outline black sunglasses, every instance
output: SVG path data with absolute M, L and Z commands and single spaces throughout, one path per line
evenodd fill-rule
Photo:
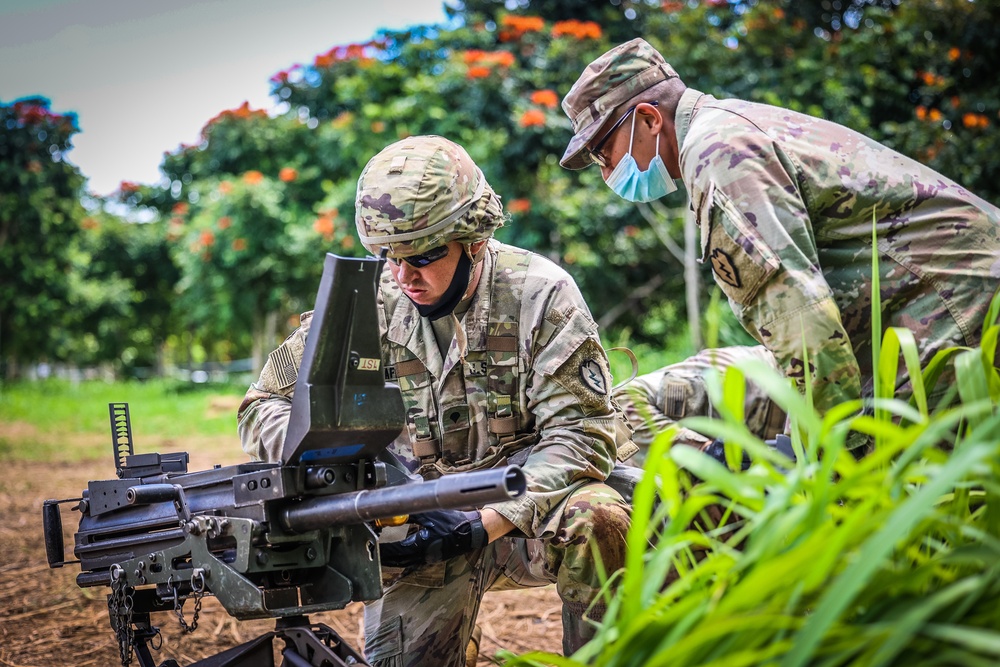
M 634 106 L 628 109 L 622 116 L 604 135 L 593 148 L 585 148 L 592 162 L 603 168 L 607 166 L 607 162 L 603 155 L 600 154 L 601 149 L 611 136 L 625 121 L 635 110 L 638 107 Z M 653 106 L 658 106 L 658 101 L 651 101 L 647 103 Z
M 414 268 L 423 268 L 443 258 L 449 254 L 449 248 L 446 244 L 432 249 L 422 254 L 397 258 L 387 256 L 387 260 L 398 266 L 401 261 L 404 261 Z

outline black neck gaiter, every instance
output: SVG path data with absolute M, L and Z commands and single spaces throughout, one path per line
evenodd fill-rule
M 439 300 L 433 304 L 425 305 L 414 303 L 420 315 L 427 318 L 431 321 L 435 321 L 453 312 L 455 308 L 460 302 L 468 286 L 471 275 L 471 262 L 467 252 L 463 249 L 450 285 Z

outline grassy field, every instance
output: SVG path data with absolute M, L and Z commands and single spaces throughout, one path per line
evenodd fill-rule
M 60 380 L 6 384 L 0 386 L 0 460 L 82 460 L 111 456 L 111 442 L 108 403 L 128 402 L 136 453 L 156 451 L 165 445 L 182 444 L 187 439 L 230 441 L 238 447 L 236 436 L 236 411 L 245 390 L 243 386 L 216 385 L 196 388 L 172 381 L 126 382 L 110 383 L 99 381 L 72 383 Z

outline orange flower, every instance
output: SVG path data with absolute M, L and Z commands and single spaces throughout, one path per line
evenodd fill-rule
M 930 109 L 928 116 L 930 120 L 935 122 L 941 120 L 942 114 L 939 109 Z
M 507 15 L 501 21 L 502 28 L 499 33 L 499 41 L 506 42 L 518 40 L 525 34 L 529 32 L 538 32 L 542 30 L 545 24 L 544 20 L 540 17 Z
M 199 239 L 202 246 L 209 247 L 213 245 L 215 241 L 215 237 L 213 233 L 209 230 L 202 231 Z
M 232 250 L 239 252 L 245 250 L 247 246 L 247 241 L 243 238 L 236 238 L 232 243 Z
M 379 120 L 371 122 L 371 129 L 374 134 L 379 134 L 385 131 L 386 126 L 384 121 Z
M 467 78 L 472 79 L 483 78 L 490 77 L 491 71 L 488 67 L 476 66 L 474 67 L 470 67 L 467 73 Z
M 127 181 L 121 181 L 119 188 L 122 193 L 125 194 L 133 193 L 139 190 L 139 185 L 135 183 Z
M 229 216 L 222 216 L 218 221 L 218 226 L 220 230 L 224 230 L 229 228 L 233 222 Z
M 509 202 L 507 206 L 508 211 L 513 214 L 520 214 L 529 212 L 531 209 L 531 201 L 528 199 L 514 199 Z
M 346 250 L 351 250 L 355 245 L 355 241 L 353 236 L 345 236 L 341 241 L 341 247 Z
M 957 109 L 960 105 L 960 100 L 959 96 L 955 95 L 957 96 L 952 96 L 950 99 L 950 103 L 952 107 L 952 108 Z
M 251 170 L 243 173 L 243 178 L 244 182 L 250 185 L 255 185 L 260 183 L 263 179 L 263 174 L 259 171 L 255 170 Z
M 177 202 L 172 208 L 172 214 L 183 216 L 189 211 L 189 205 L 184 202 Z
M 348 126 L 353 122 L 354 114 L 348 111 L 343 111 L 336 116 L 330 123 L 333 128 L 338 129 L 342 129 Z
M 927 115 L 927 109 L 921 105 L 916 107 L 916 115 L 917 119 L 922 121 L 926 119 Z
M 481 50 L 465 50 L 462 55 L 462 59 L 465 64 L 470 65 L 478 62 L 485 56 L 485 52 Z
M 334 218 L 326 215 L 322 215 L 315 220 L 313 225 L 314 231 L 323 236 L 326 241 L 331 241 L 334 234 Z
M 279 172 L 279 179 L 283 182 L 291 182 L 296 180 L 298 176 L 297 170 L 291 167 L 283 167 Z
M 963 125 L 968 128 L 974 128 L 981 127 L 985 128 L 989 126 L 989 119 L 984 115 L 970 112 L 963 114 L 962 119 Z
M 263 118 L 267 118 L 267 113 L 264 109 L 253 110 L 249 108 L 249 104 L 246 100 L 242 105 L 232 110 L 227 110 L 223 111 L 208 121 L 202 131 L 203 138 L 210 129 L 217 122 L 224 120 L 239 119 L 249 119 L 254 117 Z
M 632 238 L 636 237 L 639 233 L 639 228 L 634 225 L 627 225 L 622 229 L 626 237 Z
M 674 13 L 680 11 L 684 8 L 685 4 L 682 2 L 667 0 L 662 3 L 661 8 L 664 12 L 670 13 Z
M 541 31 L 544 27 L 544 19 L 536 16 L 525 16 L 507 15 L 502 18 L 501 23 L 504 27 L 510 28 L 521 33 Z
M 948 57 L 949 61 L 954 61 L 958 59 L 961 55 L 961 50 L 956 47 L 951 47 L 948 52 Z
M 785 19 L 785 13 L 783 9 L 779 7 L 773 10 L 773 15 L 775 19 L 780 20 Z
M 91 217 L 85 217 L 80 223 L 80 228 L 87 230 L 91 230 L 99 228 L 100 224 L 97 220 Z
M 545 113 L 536 109 L 530 109 L 522 115 L 519 122 L 522 127 L 536 126 L 545 124 Z
M 533 92 L 530 99 L 533 104 L 550 108 L 554 108 L 558 106 L 558 96 L 553 90 L 545 89 Z
M 602 32 L 600 27 L 597 23 L 590 21 L 586 21 L 582 22 L 574 19 L 554 23 L 552 34 L 554 38 L 566 35 L 571 36 L 579 40 L 588 38 L 597 39 L 601 37 Z
M 917 74 L 927 86 L 939 85 L 944 82 L 944 78 L 933 73 L 929 72 L 921 72 Z
M 219 191 L 222 195 L 227 195 L 231 193 L 233 186 L 231 182 L 227 181 L 221 181 L 218 187 Z

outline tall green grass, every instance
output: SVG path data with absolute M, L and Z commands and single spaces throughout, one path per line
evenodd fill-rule
M 980 347 L 945 350 L 921 370 L 912 333 L 890 328 L 878 343 L 875 411 L 859 413 L 860 402 L 841 406 L 820 418 L 807 399 L 762 364 L 750 363 L 729 370 L 713 384 L 722 419 L 692 418 L 681 423 L 726 441 L 734 462 L 744 448 L 755 459 L 751 469 L 737 473 L 690 448 L 669 446 L 672 432 L 660 434 L 647 458 L 647 473 L 636 492 L 626 567 L 609 582 L 604 621 L 593 640 L 570 658 L 540 652 L 507 657 L 507 667 L 527 665 L 684 666 L 994 665 L 1000 664 L 1000 380 L 995 366 L 1000 298 L 993 298 Z M 742 423 L 742 388 L 745 377 L 765 387 L 791 417 L 796 463 L 782 457 L 752 435 Z M 948 361 L 954 363 L 957 400 L 947 409 L 928 405 L 928 394 Z M 850 429 L 872 436 L 877 446 L 860 461 L 844 446 Z M 892 396 L 900 355 L 910 371 L 913 398 L 905 402 Z

